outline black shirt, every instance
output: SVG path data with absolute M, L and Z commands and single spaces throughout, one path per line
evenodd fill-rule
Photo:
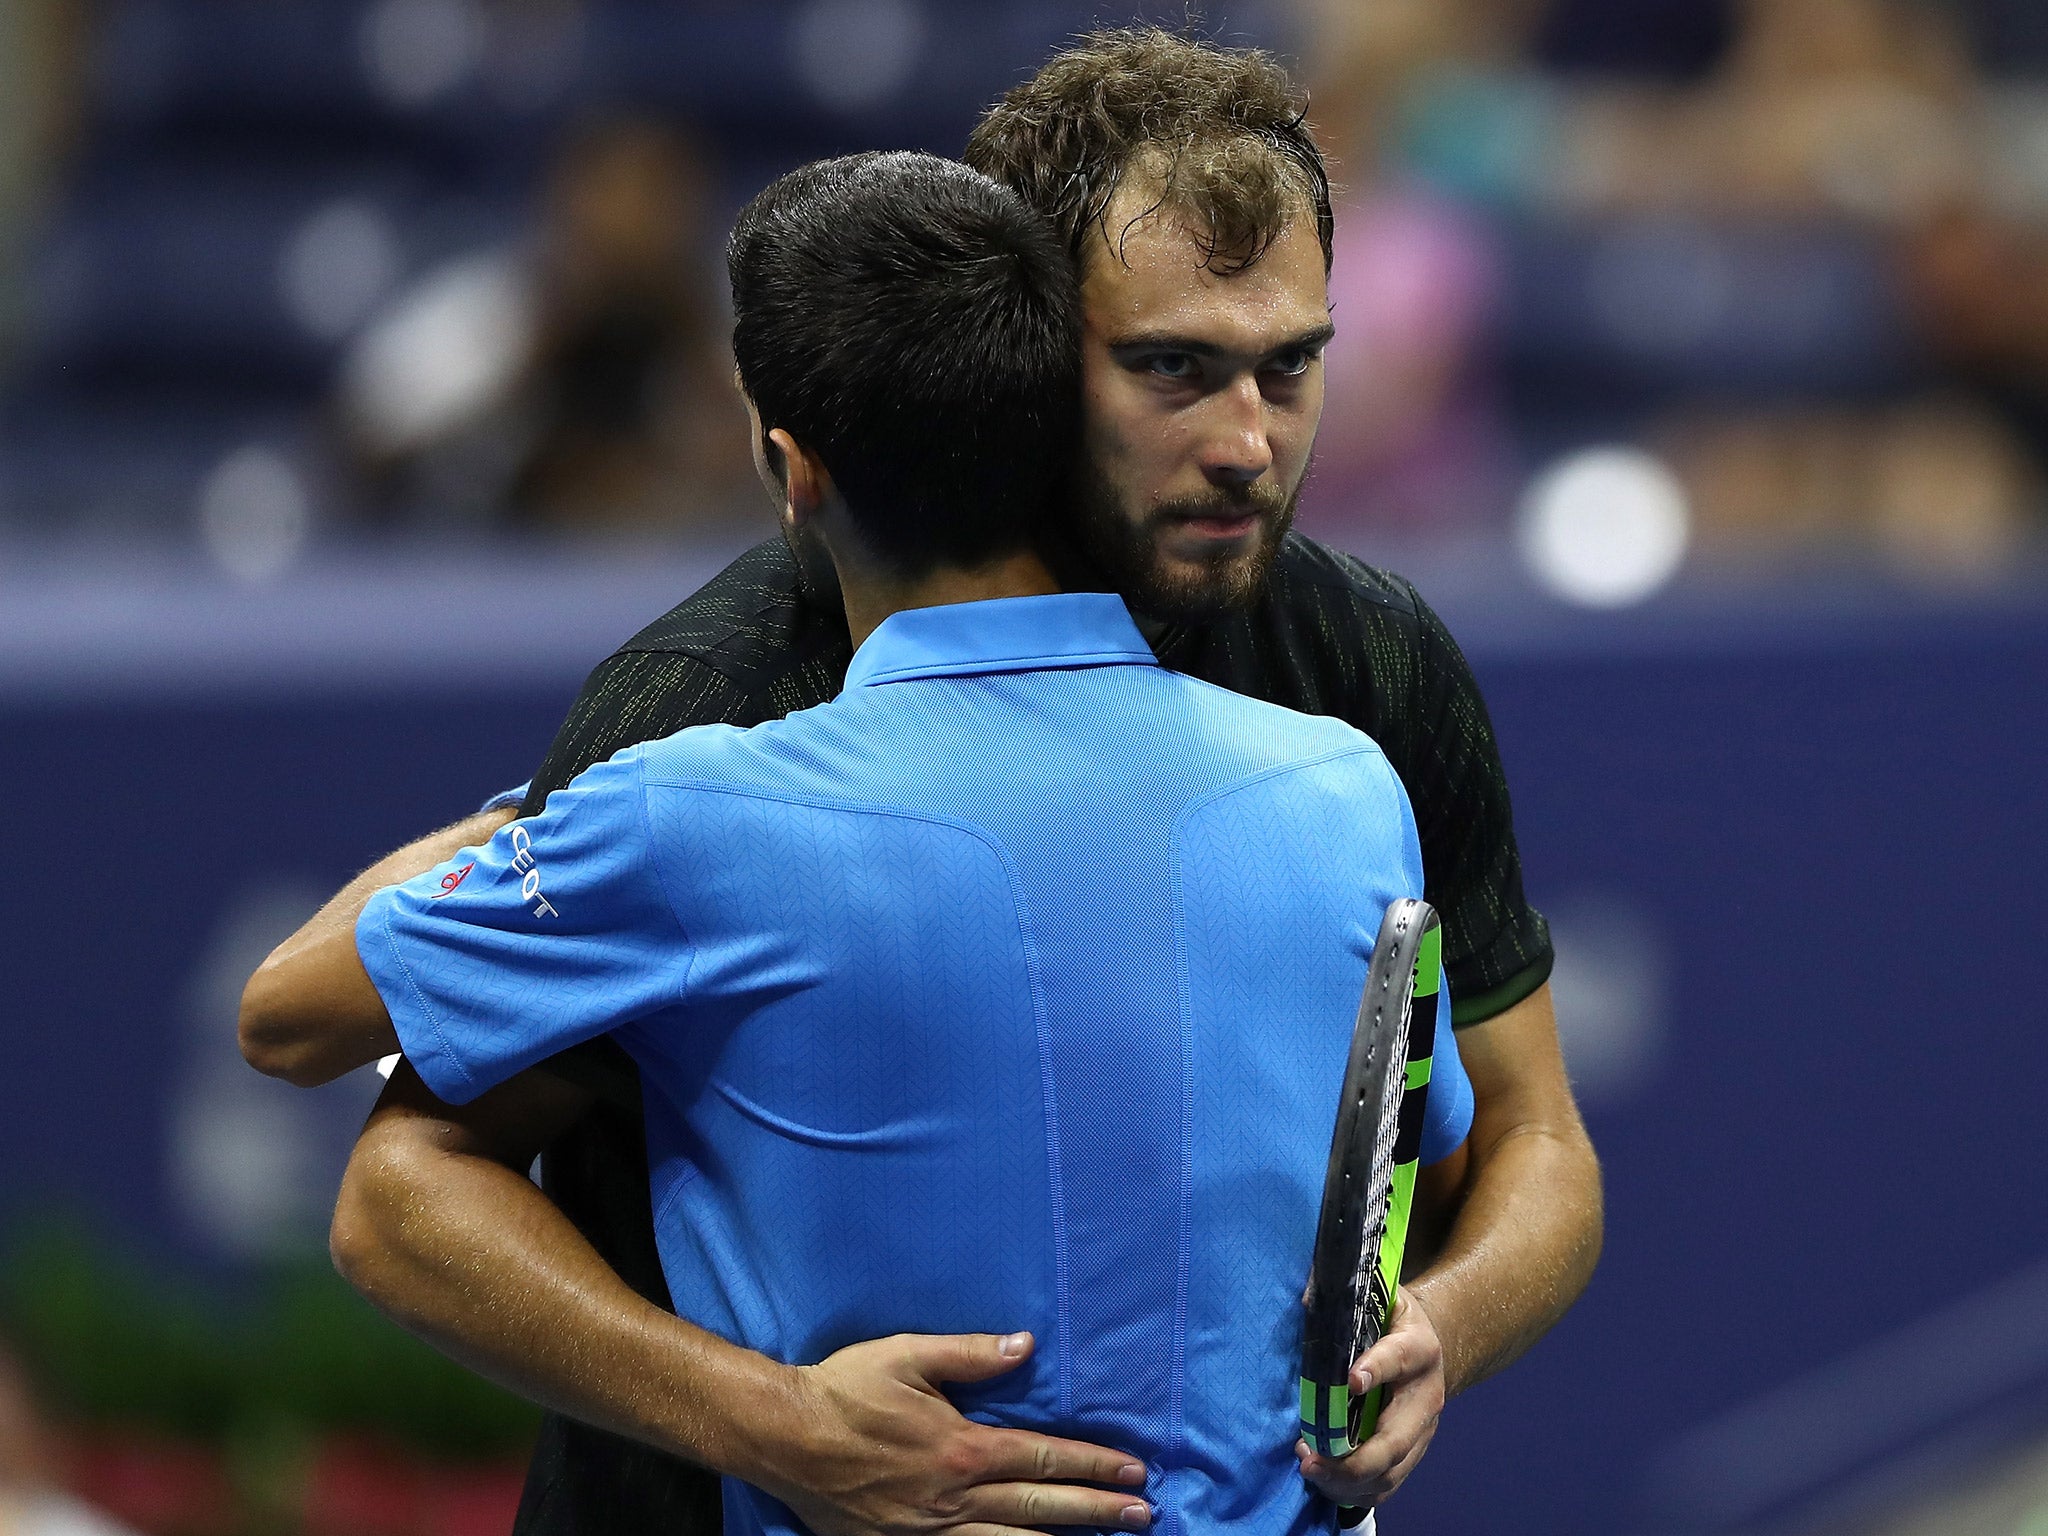
M 1427 897 L 1443 916 L 1445 965 L 1458 1026 L 1489 1019 L 1535 991 L 1548 977 L 1553 959 L 1547 925 L 1525 900 L 1507 789 L 1489 719 L 1468 665 L 1442 624 L 1407 581 L 1298 535 L 1287 536 L 1256 603 L 1221 620 L 1170 627 L 1153 644 L 1164 666 L 1256 698 L 1345 720 L 1375 738 L 1407 789 L 1418 821 Z M 593 672 L 537 773 L 521 814 L 535 814 L 551 791 L 619 750 L 705 722 L 750 726 L 829 700 L 841 689 L 852 651 L 843 613 L 808 591 L 786 546 L 774 539 L 747 552 L 693 596 L 639 633 Z M 529 1475 L 514 1536 L 710 1533 L 721 1529 L 718 1481 L 682 1462 L 555 1415 L 547 1416 Z M 598 1088 L 602 1102 L 544 1154 L 543 1187 L 621 1275 L 648 1299 L 670 1306 L 655 1245 L 637 1088 L 623 1051 L 600 1041 L 549 1064 Z

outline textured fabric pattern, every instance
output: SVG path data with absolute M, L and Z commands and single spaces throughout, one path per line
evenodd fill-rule
M 1224 687 L 1308 713 L 1335 715 L 1374 737 L 1406 787 L 1417 814 L 1430 901 L 1444 922 L 1446 978 L 1461 1002 L 1455 1023 L 1479 1022 L 1533 992 L 1548 976 L 1553 957 L 1547 925 L 1525 899 L 1507 786 L 1488 714 L 1468 664 L 1442 623 L 1408 581 L 1297 535 L 1289 535 L 1258 603 L 1222 621 L 1172 630 L 1155 644 L 1163 664 Z
M 1302 1287 L 1313 1237 L 1343 1068 L 1361 989 L 1385 907 L 1421 887 L 1422 874 L 1412 822 L 1389 823 L 1356 872 L 1235 858 L 1234 850 L 1259 846 L 1340 846 L 1346 837 L 1342 764 L 1322 764 L 1308 771 L 1259 779 L 1196 806 L 1183 828 L 1180 879 L 1186 936 L 1187 1090 L 1191 1123 L 1220 1133 L 1192 1138 L 1188 1151 L 1186 1367 L 1191 1398 L 1236 1396 L 1242 1410 L 1272 1424 L 1296 1424 Z M 1282 1432 L 1248 1448 L 1217 1441 L 1194 1419 L 1180 1427 L 1190 1467 L 1218 1466 L 1230 1455 L 1255 1457 L 1260 1476 L 1187 1478 L 1194 1524 L 1215 1527 L 1269 1527 L 1293 1466 L 1294 1434 Z M 1471 1116 L 1445 1126 L 1432 1100 L 1432 1154 L 1441 1156 Z M 1329 965 L 1329 949 L 1341 950 L 1348 963 Z M 1303 1262 L 1273 1264 L 1282 1251 Z
M 1154 647 L 1165 665 L 1227 688 L 1308 712 L 1333 714 L 1374 736 L 1410 794 L 1422 843 L 1428 897 L 1444 916 L 1448 976 L 1465 1023 L 1492 1015 L 1542 984 L 1552 963 L 1548 929 L 1524 897 L 1506 784 L 1482 699 L 1450 635 L 1407 582 L 1301 537 L 1288 537 L 1261 600 L 1241 616 L 1166 633 Z M 522 809 L 530 815 L 580 770 L 632 745 L 702 722 L 748 726 L 824 702 L 839 693 L 852 652 L 841 613 L 806 588 L 785 545 L 772 539 L 750 551 L 596 667 L 545 759 Z M 630 1062 L 606 1040 L 556 1058 L 548 1067 L 603 1094 L 601 1105 L 549 1148 L 542 1163 L 544 1188 L 621 1276 L 652 1301 L 670 1304 L 654 1245 L 639 1098 Z M 697 1469 L 595 1430 L 551 1421 L 536 1450 L 515 1536 L 711 1532 L 717 1482 Z M 630 1466 L 634 1475 L 599 1476 L 591 1466 L 601 1444 L 608 1472 Z
M 1288 536 L 1257 603 L 1221 621 L 1171 628 L 1153 646 L 1164 666 L 1249 696 L 1346 721 L 1375 738 L 1407 789 L 1418 819 L 1430 899 L 1444 923 L 1446 977 L 1459 1000 L 1457 1024 L 1477 1022 L 1520 1000 L 1547 980 L 1553 957 L 1547 926 L 1525 897 L 1506 781 L 1488 714 L 1467 662 L 1441 621 L 1406 580 L 1296 534 Z M 622 748 L 699 723 L 754 724 L 823 702 L 839 692 L 852 651 L 841 615 L 802 586 L 794 559 L 778 539 L 748 551 L 697 594 L 637 634 L 593 672 L 530 786 L 524 810 L 537 810 L 550 790 Z
M 1146 1458 L 1163 1531 L 1294 1533 L 1322 1516 L 1292 1466 L 1291 1378 L 1332 1108 L 1368 957 L 1387 904 L 1422 889 L 1421 852 L 1404 792 L 1376 745 L 1341 722 L 1286 711 L 1164 671 L 1114 597 L 1079 593 L 898 613 L 861 648 L 838 700 L 751 731 L 699 727 L 597 764 L 487 846 L 372 900 L 359 926 L 365 958 L 421 1075 L 441 1095 L 461 1100 L 598 1031 L 617 1031 L 646 1084 L 657 1241 L 682 1314 L 732 1340 L 796 1364 L 889 1332 L 1032 1329 L 1044 1343 L 1027 1367 L 984 1385 L 965 1406 L 987 1420 L 1115 1444 Z M 788 1512 L 755 1490 L 727 1485 L 728 1529 L 798 1532 Z M 1450 1124 L 1425 1156 L 1450 1151 L 1467 1127 Z M 1282 1133 L 1263 1121 L 1291 1107 L 1302 1126 Z

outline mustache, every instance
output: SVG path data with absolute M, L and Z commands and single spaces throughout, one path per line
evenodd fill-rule
M 1218 489 L 1210 495 L 1178 498 L 1159 504 L 1147 515 L 1147 522 L 1153 524 L 1200 519 L 1233 519 L 1254 515 L 1270 520 L 1284 515 L 1291 499 L 1278 487 L 1264 482 L 1235 491 Z

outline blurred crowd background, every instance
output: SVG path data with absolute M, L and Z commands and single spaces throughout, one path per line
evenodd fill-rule
M 1382 1524 L 1396 1536 L 2048 1536 L 2048 1222 L 2038 1084 L 2048 1072 L 2038 894 L 2048 823 L 2048 7 L 2039 0 L 1245 0 L 1206 6 L 1196 27 L 1298 60 L 1340 186 L 1328 406 L 1301 526 L 1417 578 L 1470 651 L 1499 725 L 1533 895 L 1559 936 L 1557 994 L 1568 1059 L 1609 1174 L 1609 1252 L 1589 1296 L 1534 1356 L 1453 1406 L 1432 1456 Z M 730 378 L 721 246 L 732 212 L 774 173 L 822 153 L 903 145 L 956 154 L 979 110 L 1079 29 L 1187 10 L 1099 0 L 4 0 L 0 0 L 0 853 L 0 1536 L 482 1536 L 507 1529 L 532 1415 L 383 1325 L 328 1273 L 319 1243 L 343 1155 L 378 1085 L 365 1074 L 305 1095 L 248 1073 L 233 1049 L 234 996 L 255 962 L 356 867 L 531 772 L 585 669 L 769 529 Z
M 665 4 L 652 0 L 330 0 L 286 6 L 153 0 L 9 0 L 0 34 L 0 538 L 50 545 L 196 547 L 253 580 L 345 541 L 518 538 L 679 540 L 757 517 L 728 376 L 720 251 L 730 212 L 771 173 L 815 154 L 882 144 L 955 152 L 978 109 L 1067 34 L 1103 16 L 1075 0 L 830 0 Z M 1947 582 L 2009 574 L 2039 539 L 2048 399 L 2048 23 L 2032 0 L 1265 0 L 1210 24 L 1300 60 L 1342 187 L 1330 399 L 1306 526 L 1340 542 L 1502 541 L 1576 449 L 1627 446 L 1564 490 L 1661 506 L 1681 496 L 1696 558 L 1736 569 L 1850 559 Z

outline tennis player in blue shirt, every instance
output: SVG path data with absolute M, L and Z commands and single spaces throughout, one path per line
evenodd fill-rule
M 1299 1309 L 1337 1093 L 1366 963 L 1387 904 L 1424 890 L 1416 830 L 1402 787 L 1373 742 L 1338 720 L 1297 714 L 1162 670 L 1117 596 L 1060 592 L 1033 544 L 1078 435 L 1074 278 L 1054 235 L 1013 194 L 953 162 L 891 153 L 820 163 L 781 179 L 745 210 L 731 243 L 737 353 L 766 479 L 833 557 L 858 649 L 840 698 L 751 730 L 702 726 L 600 763 L 480 849 L 370 901 L 341 985 L 365 1054 L 396 1044 L 434 1093 L 459 1104 L 585 1039 L 612 1034 L 642 1069 L 660 1257 L 699 1364 L 672 1423 L 619 1425 L 725 1471 L 730 1532 L 857 1529 L 865 1515 L 832 1451 L 835 1415 L 874 1340 L 901 1334 L 1005 1334 L 1000 1364 L 911 1383 L 985 1425 L 1047 1438 L 1073 1469 L 1066 1483 L 986 1482 L 983 1531 L 1050 1525 L 1289 1533 L 1330 1525 L 1336 1512 L 1296 1471 Z M 1424 1157 L 1448 1154 L 1470 1124 L 1470 1091 L 1445 1032 Z M 595 1348 L 584 1417 L 619 1422 L 619 1353 Z

